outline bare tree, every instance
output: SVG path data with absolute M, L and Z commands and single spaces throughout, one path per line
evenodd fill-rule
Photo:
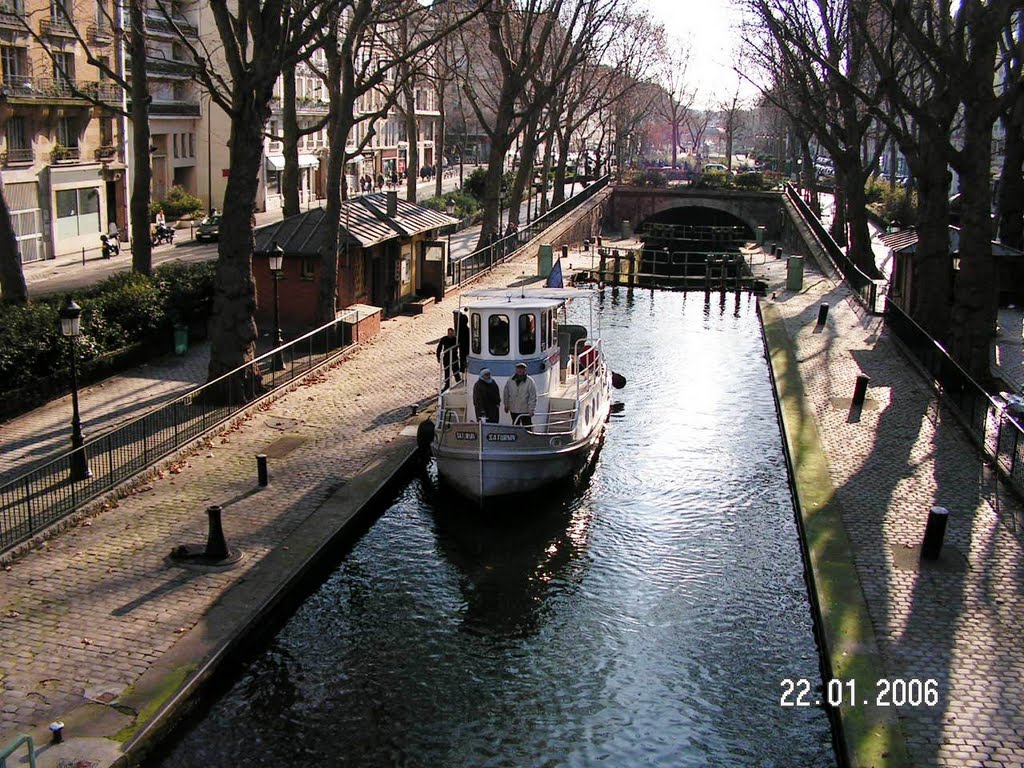
M 676 40 L 669 43 L 664 51 L 659 81 L 664 91 L 664 98 L 658 101 L 657 106 L 658 115 L 668 124 L 671 134 L 671 163 L 673 168 L 678 167 L 678 151 L 682 145 L 682 135 L 687 114 L 694 104 L 697 97 L 697 91 L 689 81 L 687 75 L 691 54 L 690 47 Z

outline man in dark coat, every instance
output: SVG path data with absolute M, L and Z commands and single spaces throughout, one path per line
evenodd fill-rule
M 457 342 L 454 328 L 449 328 L 446 335 L 440 338 L 436 348 L 436 355 L 438 362 L 443 366 L 444 380 L 443 390 L 449 389 L 452 372 L 457 383 L 461 381 L 461 370 L 459 364 Z
M 470 347 L 470 329 L 468 316 L 465 310 L 460 310 L 456 312 L 456 321 L 459 366 L 461 370 L 466 370 L 467 363 Z
M 499 387 L 492 377 L 489 369 L 485 368 L 481 371 L 479 378 L 473 388 L 473 398 L 474 408 L 478 419 L 490 423 L 498 423 L 501 398 Z

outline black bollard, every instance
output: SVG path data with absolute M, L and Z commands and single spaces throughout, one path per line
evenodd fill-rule
M 817 325 L 821 326 L 825 325 L 827 318 L 829 310 L 829 303 L 823 303 L 819 306 L 819 310 L 817 320 Z
M 949 514 L 948 510 L 943 507 L 934 506 L 930 509 L 920 555 L 921 559 L 928 560 L 937 560 L 940 555 Z
M 775 258 L 777 259 L 781 259 L 783 255 L 783 249 L 780 245 L 775 248 Z
M 51 744 L 59 744 L 63 742 L 63 731 L 65 724 L 61 721 L 54 721 L 49 725 L 49 729 L 51 732 Z
M 268 475 L 267 456 L 264 454 L 256 454 L 258 477 L 258 484 L 260 488 L 267 487 L 269 482 Z
M 566 243 L 561 246 L 561 252 L 562 256 L 566 258 L 567 261 L 568 257 L 569 247 Z
M 852 402 L 852 406 L 862 406 L 864 402 L 868 385 L 870 381 L 870 377 L 862 374 L 857 376 Z
M 208 520 L 208 537 L 205 552 L 206 557 L 211 560 L 220 560 L 228 557 L 228 549 L 222 526 L 221 513 L 223 508 L 219 505 L 212 505 L 207 508 Z
M 589 252 L 590 250 L 590 240 L 588 239 L 584 239 L 583 242 L 583 249 L 582 247 L 583 252 Z

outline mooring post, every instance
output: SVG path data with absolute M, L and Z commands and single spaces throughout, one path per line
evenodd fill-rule
M 599 270 L 600 280 L 602 283 L 606 282 L 606 252 L 603 248 L 599 248 Z
M 264 454 L 257 454 L 256 456 L 258 477 L 258 485 L 262 488 L 268 486 L 268 473 L 267 456 Z
M 207 508 L 208 520 L 208 537 L 205 552 L 207 558 L 215 560 L 225 559 L 228 555 L 228 549 L 222 526 L 221 514 L 223 508 L 219 505 L 212 505 Z
M 829 310 L 829 304 L 826 302 L 820 304 L 819 309 L 817 320 L 817 326 L 822 326 L 826 323 Z
M 921 559 L 930 560 L 935 560 L 939 558 L 945 534 L 949 513 L 947 508 L 936 506 L 930 508 L 920 555 Z
M 620 255 L 618 249 L 614 249 L 612 252 L 614 263 L 615 285 L 618 285 L 620 281 L 619 274 L 620 276 Z
M 871 378 L 866 375 L 862 374 L 857 376 L 852 402 L 853 406 L 862 406 L 865 400 L 867 388 Z

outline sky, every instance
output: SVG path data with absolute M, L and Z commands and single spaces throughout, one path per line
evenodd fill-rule
M 689 41 L 691 52 L 689 79 L 696 82 L 701 93 L 712 99 L 719 100 L 731 96 L 739 79 L 733 70 L 735 59 L 734 53 L 739 41 L 739 34 L 736 29 L 738 14 L 732 7 L 732 0 L 645 0 L 654 18 L 663 23 L 669 36 Z M 747 84 L 740 91 L 749 96 L 754 90 Z

